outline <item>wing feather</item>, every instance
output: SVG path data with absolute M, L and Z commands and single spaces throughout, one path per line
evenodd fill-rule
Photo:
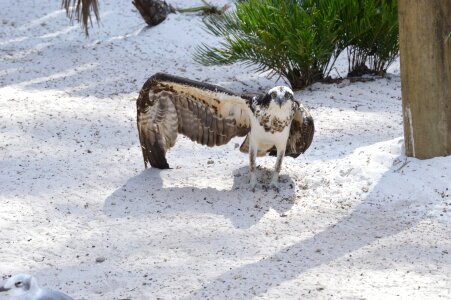
M 217 140 L 218 144 L 224 144 L 224 119 L 218 119 L 217 124 Z
M 287 143 L 286 151 L 285 155 L 290 156 L 295 158 L 306 151 L 308 149 L 312 142 L 314 134 L 314 122 L 312 117 L 308 110 L 301 105 L 296 108 L 294 118 L 291 124 L 289 137 Z
M 179 133 L 181 129 L 184 125 L 183 112 L 184 109 L 183 104 L 178 97 L 175 98 L 176 103 L 175 106 L 180 108 L 176 110 L 177 112 L 178 127 L 178 131 Z
M 166 159 L 160 159 L 161 155 L 165 152 L 161 149 L 169 148 L 173 146 L 175 142 L 177 131 L 177 115 L 175 107 L 169 100 L 170 95 L 166 92 L 163 91 L 148 97 L 148 101 L 139 108 L 138 113 L 138 128 L 140 140 L 146 166 L 149 163 L 160 168 L 169 168 Z M 151 151 L 154 154 L 150 156 L 146 154 L 144 154 Z M 157 97 L 160 101 L 155 101 Z
M 137 102 L 137 121 L 140 141 L 146 169 L 149 164 L 154 167 L 164 169 L 169 167 L 166 158 L 166 153 L 175 143 L 179 132 L 194 141 L 211 147 L 226 144 L 234 137 L 246 135 L 250 131 L 249 108 L 249 101 L 241 96 L 220 87 L 165 74 L 159 73 L 148 79 L 141 89 Z

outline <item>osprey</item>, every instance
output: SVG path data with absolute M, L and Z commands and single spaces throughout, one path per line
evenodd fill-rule
M 137 101 L 137 122 L 140 142 L 146 169 L 149 163 L 152 167 L 163 169 L 170 168 L 166 159 L 166 152 L 175 144 L 179 132 L 194 141 L 207 146 L 219 146 L 227 143 L 235 136 L 247 136 L 239 149 L 243 152 L 249 154 L 250 185 L 253 189 L 257 182 L 255 173 L 257 156 L 272 155 L 277 157 L 271 184 L 277 188 L 278 178 L 284 156 L 297 157 L 308 149 L 312 141 L 314 132 L 314 125 L 312 117 L 306 108 L 294 98 L 293 92 L 287 87 L 281 86 L 274 87 L 264 94 L 237 94 L 218 86 L 161 73 L 157 73 L 147 80 L 140 91 Z

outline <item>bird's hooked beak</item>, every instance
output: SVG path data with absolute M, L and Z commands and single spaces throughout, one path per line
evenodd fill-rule
M 282 104 L 284 103 L 284 99 L 281 97 L 277 97 L 276 102 L 279 106 L 281 109 Z
M 4 292 L 10 290 L 6 288 L 5 288 L 2 286 L 0 286 L 0 292 Z

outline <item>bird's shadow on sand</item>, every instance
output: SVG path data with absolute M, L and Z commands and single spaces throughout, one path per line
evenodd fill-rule
M 188 187 L 165 187 L 164 180 L 164 172 L 173 172 L 177 170 L 160 170 L 151 168 L 129 179 L 123 186 L 119 188 L 105 200 L 103 210 L 106 215 L 113 218 L 126 218 L 134 216 L 162 217 L 166 214 L 181 213 L 200 213 L 220 215 L 231 221 L 234 227 L 246 229 L 257 223 L 271 208 L 283 215 L 293 206 L 295 199 L 295 183 L 288 175 L 280 175 L 279 191 L 261 185 L 253 191 L 249 188 L 248 179 L 248 167 L 243 167 L 233 171 L 233 186 L 229 189 L 222 190 L 211 187 L 206 188 Z M 257 177 L 266 182 L 270 181 L 271 172 L 265 168 L 257 171 Z M 202 174 L 196 176 L 201 179 Z
M 319 266 L 347 257 L 354 264 L 359 264 L 364 268 L 377 268 L 377 258 L 373 257 L 375 249 L 366 257 L 352 260 L 351 253 L 371 244 L 378 244 L 380 239 L 389 238 L 417 226 L 422 220 L 427 219 L 431 211 L 444 200 L 438 195 L 430 197 L 433 187 L 424 187 L 428 190 L 420 193 L 416 192 L 423 179 L 429 177 L 443 162 L 435 161 L 416 161 L 417 167 L 402 169 L 398 165 L 394 166 L 385 173 L 373 189 L 350 213 L 313 236 L 302 240 L 258 261 L 249 263 L 225 272 L 213 280 L 209 279 L 199 289 L 182 299 L 213 299 L 215 295 L 219 295 L 226 291 L 235 293 L 237 298 L 248 299 L 265 294 L 272 288 L 280 285 L 285 282 L 296 279 L 304 273 Z M 419 267 L 429 264 L 435 259 L 431 254 L 434 250 L 426 245 L 422 251 L 416 250 L 416 256 L 412 258 L 412 253 L 402 254 L 404 249 L 411 245 L 406 245 L 404 239 L 397 241 L 385 242 L 390 244 L 388 252 L 382 248 L 382 259 L 397 261 L 401 255 L 407 258 L 406 266 L 407 270 L 417 263 Z M 405 267 L 398 263 L 395 268 Z M 429 164 L 436 164 L 432 168 Z M 421 172 L 416 171 L 418 166 Z

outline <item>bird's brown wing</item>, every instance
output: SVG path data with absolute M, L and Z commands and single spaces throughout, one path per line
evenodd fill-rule
M 194 141 L 211 147 L 226 144 L 234 137 L 246 135 L 250 131 L 249 108 L 249 100 L 220 87 L 166 74 L 158 73 L 147 80 L 140 92 L 137 102 L 137 122 L 140 141 L 146 169 L 149 163 L 153 167 L 164 169 L 169 168 L 166 158 L 166 153 L 175 143 L 179 132 Z
M 298 105 L 295 111 L 294 118 L 291 124 L 289 137 L 288 137 L 285 155 L 290 156 L 295 158 L 306 151 L 308 149 L 312 142 L 314 134 L 314 122 L 312 117 L 308 110 L 301 105 Z

